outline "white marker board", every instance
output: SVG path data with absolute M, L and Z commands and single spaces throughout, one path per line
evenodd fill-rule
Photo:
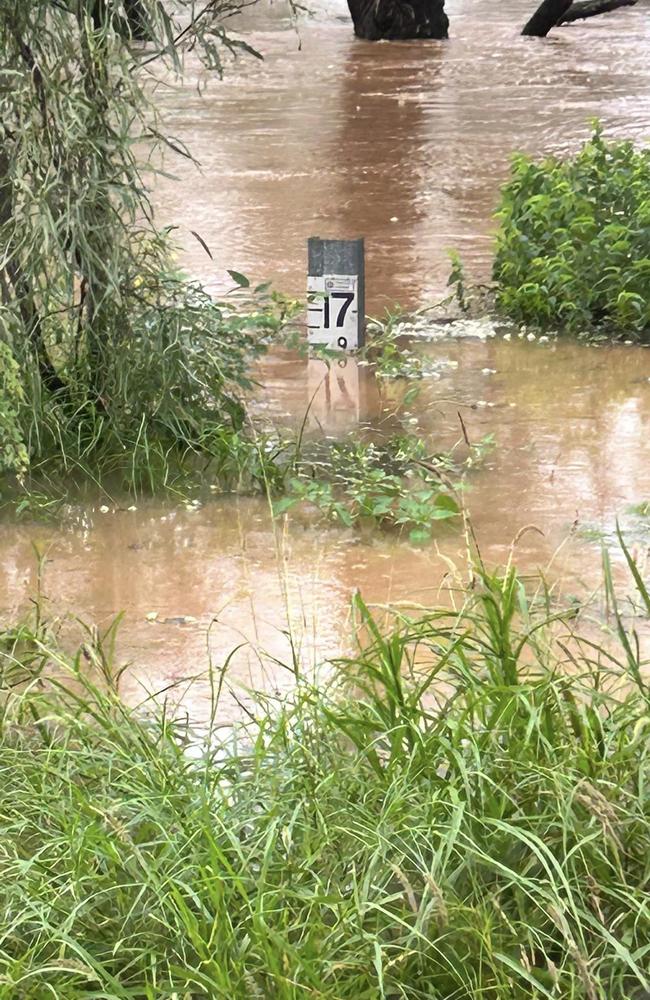
M 358 275 L 326 274 L 321 276 L 308 275 L 308 325 L 309 343 L 322 345 L 332 350 L 348 351 L 359 349 L 359 282 Z

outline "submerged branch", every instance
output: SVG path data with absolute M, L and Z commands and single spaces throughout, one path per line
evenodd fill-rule
M 576 0 L 544 0 L 525 26 L 522 32 L 525 36 L 545 37 L 552 28 L 558 25 L 570 23 L 595 16 L 624 7 L 634 6 L 639 0 Z
M 578 2 L 573 2 L 568 11 L 559 19 L 558 24 L 563 24 L 575 22 L 576 20 L 585 19 L 625 7 L 635 6 L 638 0 L 583 0 Z
M 548 33 L 564 16 L 572 5 L 572 0 L 544 0 L 534 14 L 526 24 L 522 32 L 523 36 L 541 37 L 545 37 Z

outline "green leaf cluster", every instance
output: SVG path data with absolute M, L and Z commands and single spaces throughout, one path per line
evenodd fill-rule
M 551 157 L 538 164 L 522 154 L 514 157 L 510 181 L 504 186 L 497 215 L 499 225 L 493 275 L 496 285 L 496 298 L 499 309 L 514 320 L 546 327 L 556 326 L 578 334 L 600 332 L 646 340 L 650 332 L 650 149 L 637 149 L 630 141 L 606 141 L 598 124 L 577 155 L 566 159 Z
M 0 340 L 0 473 L 9 472 L 23 475 L 27 468 L 29 460 L 20 423 L 20 408 L 25 398 L 20 380 L 20 370 L 7 344 Z
M 274 503 L 274 513 L 278 515 L 304 503 L 316 508 L 331 521 L 350 528 L 364 523 L 385 528 L 406 529 L 413 544 L 429 542 L 435 522 L 459 517 L 460 509 L 457 492 L 461 484 L 452 482 L 449 476 L 460 474 L 460 468 L 448 454 L 430 457 L 422 440 L 414 436 L 398 435 L 383 441 L 368 441 L 348 440 L 307 446 L 295 466 L 295 475 L 289 479 L 284 497 Z

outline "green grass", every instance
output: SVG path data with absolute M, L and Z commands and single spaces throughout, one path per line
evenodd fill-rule
M 157 1000 L 280 998 L 479 1000 L 641 998 L 650 981 L 650 832 L 648 698 L 639 653 L 608 576 L 607 593 L 613 627 L 604 647 L 576 637 L 582 611 L 558 612 L 544 587 L 533 600 L 514 571 L 499 577 L 481 574 L 458 610 L 440 609 L 412 619 L 397 615 L 380 627 L 359 598 L 355 605 L 359 649 L 354 656 L 333 668 L 330 682 L 317 690 L 298 675 L 294 696 L 282 705 L 260 697 L 252 716 L 234 728 L 211 723 L 201 735 L 153 704 L 131 711 L 120 701 L 113 665 L 113 632 L 101 639 L 91 630 L 76 659 L 58 653 L 42 618 L 2 634 L 2 716 L 0 722 L 0 1000 L 102 998 Z M 212 673 L 215 718 L 227 671 Z
M 209 478 L 225 490 L 258 491 L 278 474 L 266 451 L 269 436 L 275 440 L 280 433 L 267 434 L 248 413 L 248 402 L 254 387 L 253 364 L 281 332 L 294 306 L 278 296 L 257 295 L 239 302 L 213 302 L 201 288 L 177 277 L 159 283 L 169 298 L 130 312 L 131 328 L 125 342 L 102 363 L 102 393 L 89 395 L 87 373 L 75 373 L 70 357 L 75 342 L 62 331 L 58 348 L 61 362 L 58 372 L 66 383 L 54 392 L 43 392 L 33 358 L 24 358 L 19 365 L 9 351 L 8 357 L 15 367 L 0 383 L 0 431 L 4 432 L 0 455 L 0 493 L 19 500 L 41 493 L 53 498 L 87 486 L 134 495 L 157 492 L 179 493 Z M 0 341 L 0 362 L 8 351 Z

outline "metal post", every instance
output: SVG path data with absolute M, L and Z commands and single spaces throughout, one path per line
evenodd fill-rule
M 313 237 L 308 240 L 308 325 L 309 343 L 325 346 L 332 350 L 353 351 L 365 346 L 365 289 L 364 240 L 330 240 Z

